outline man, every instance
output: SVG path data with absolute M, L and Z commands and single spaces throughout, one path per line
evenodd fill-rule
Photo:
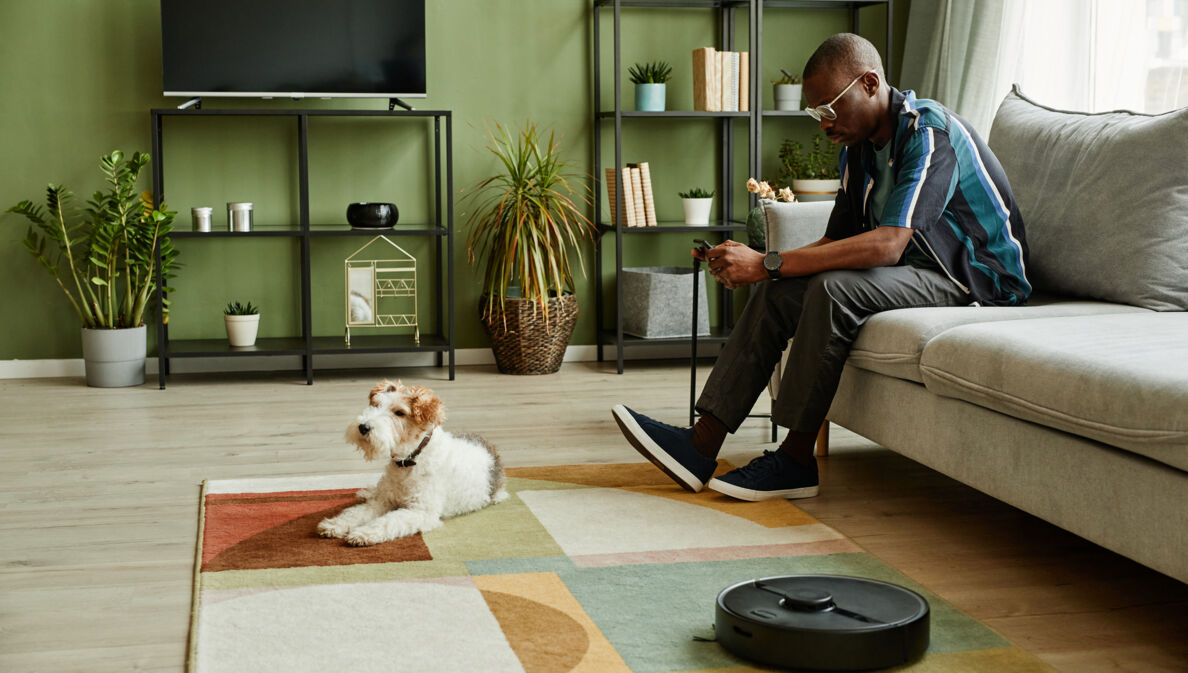
M 870 42 L 854 34 L 836 34 L 825 41 L 808 60 L 802 77 L 807 110 L 830 140 L 845 145 L 841 155 L 842 183 L 823 238 L 800 249 L 762 254 L 731 240 L 695 256 L 707 262 L 713 277 L 730 289 L 751 284 L 751 296 L 696 404 L 701 416 L 691 429 L 662 424 L 619 404 L 612 413 L 630 443 L 684 488 L 695 492 L 705 487 L 744 500 L 812 497 L 818 493 L 819 479 L 813 451 L 816 434 L 831 404 L 849 349 L 865 320 L 879 311 L 911 307 L 1024 304 L 1031 290 L 1025 274 L 1027 251 L 1022 220 L 1001 165 L 977 133 L 962 119 L 938 103 L 891 88 L 885 79 L 879 54 Z M 725 435 L 736 431 L 765 387 L 792 336 L 790 361 L 772 410 L 772 421 L 791 430 L 777 451 L 768 451 L 743 467 L 711 480 Z

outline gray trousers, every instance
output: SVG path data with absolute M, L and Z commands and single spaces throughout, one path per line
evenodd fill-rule
M 751 286 L 750 298 L 720 355 L 696 404 L 697 410 L 711 413 L 735 433 L 766 386 L 786 347 L 791 347 L 789 362 L 772 408 L 772 419 L 775 424 L 800 432 L 816 432 L 824 420 L 836 391 L 849 350 L 866 320 L 877 312 L 898 308 L 969 305 L 971 299 L 941 272 L 906 266 L 892 266 L 861 270 L 834 270 L 810 276 L 764 281 Z

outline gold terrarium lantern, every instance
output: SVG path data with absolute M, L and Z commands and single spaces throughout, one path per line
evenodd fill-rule
M 405 250 L 382 234 L 372 239 L 345 259 L 346 293 L 345 311 L 346 325 L 345 343 L 350 346 L 351 328 L 411 327 L 415 344 L 420 344 L 420 338 L 417 306 L 416 259 Z

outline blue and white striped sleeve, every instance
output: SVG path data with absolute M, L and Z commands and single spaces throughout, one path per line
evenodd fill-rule
M 895 186 L 883 210 L 880 226 L 897 226 L 927 231 L 931 226 L 939 221 L 956 187 L 956 156 L 946 131 L 935 127 L 922 125 L 912 131 L 913 135 L 904 148 Z

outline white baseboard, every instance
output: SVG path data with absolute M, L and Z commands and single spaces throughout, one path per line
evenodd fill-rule
M 250 371 L 293 371 L 301 368 L 301 356 L 232 357 L 192 358 L 172 358 L 171 373 L 204 373 Z M 372 369 L 435 366 L 435 353 L 360 354 L 317 355 L 314 362 L 315 369 Z M 0 379 L 81 377 L 85 375 L 83 359 L 70 359 L 0 360 Z M 678 359 L 688 358 L 688 348 L 679 346 L 657 346 L 625 351 L 625 360 Z M 455 350 L 456 366 L 479 366 L 495 364 L 493 352 L 486 347 Z M 597 347 L 593 345 L 568 346 L 564 358 L 564 362 L 593 362 L 597 360 Z M 156 376 L 158 372 L 158 358 L 146 358 L 146 376 Z M 613 346 L 604 346 L 604 359 L 613 364 L 615 353 Z

